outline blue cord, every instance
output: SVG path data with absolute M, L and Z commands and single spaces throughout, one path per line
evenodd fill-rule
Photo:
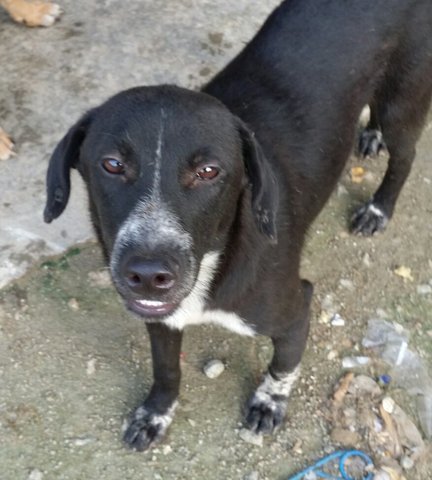
M 313 465 L 307 468 L 287 480 L 299 480 L 304 479 L 305 475 L 313 471 L 317 477 L 332 480 L 355 480 L 347 474 L 345 467 L 346 460 L 351 457 L 360 457 L 365 463 L 365 467 L 373 464 L 371 458 L 363 452 L 358 450 L 350 450 L 346 451 L 337 451 L 325 457 L 318 461 Z M 341 476 L 336 477 L 318 469 L 336 459 L 339 459 L 339 469 Z M 371 472 L 363 480 L 372 480 L 373 476 Z

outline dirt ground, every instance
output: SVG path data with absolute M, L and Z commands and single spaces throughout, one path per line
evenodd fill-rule
M 166 441 L 147 453 L 130 452 L 122 445 L 120 430 L 125 417 L 142 399 L 152 381 L 149 346 L 144 326 L 124 310 L 111 287 L 97 285 L 91 273 L 104 268 L 97 245 L 91 243 L 76 246 L 64 256 L 46 261 L 0 292 L 0 376 L 2 396 L 0 403 L 0 462 L 2 479 L 133 479 L 239 479 L 250 478 L 283 480 L 337 447 L 329 440 L 329 426 L 324 416 L 325 404 L 336 381 L 342 375 L 341 357 L 359 354 L 367 320 L 376 316 L 398 321 L 411 331 L 410 346 L 420 353 L 430 368 L 432 364 L 432 295 L 417 288 L 432 281 L 432 233 L 431 214 L 432 164 L 428 155 L 432 147 L 431 121 L 420 144 L 416 164 L 400 200 L 395 217 L 384 234 L 370 239 L 352 237 L 345 232 L 350 209 L 373 190 L 385 165 L 385 158 L 361 163 L 368 174 L 361 184 L 352 183 L 348 170 L 360 162 L 353 157 L 333 197 L 311 230 L 303 262 L 303 272 L 316 286 L 311 333 L 303 364 L 302 377 L 292 395 L 286 427 L 273 438 L 266 438 L 262 447 L 247 444 L 237 436 L 242 425 L 242 408 L 271 355 L 268 340 L 242 338 L 215 327 L 193 327 L 185 334 L 181 402 Z M 331 295 L 339 313 L 346 321 L 345 326 L 337 327 L 318 321 L 326 295 Z M 222 360 L 227 368 L 218 379 L 209 380 L 202 372 L 203 364 L 213 357 Z M 414 470 L 406 472 L 406 479 L 429 480 L 432 474 L 431 463 L 423 462 Z M 416 420 L 412 399 L 391 385 L 390 392 Z M 393 269 L 401 265 L 411 268 L 412 280 L 397 277 Z
M 394 218 L 385 233 L 368 240 L 346 234 L 350 211 L 373 193 L 385 169 L 386 159 L 360 161 L 353 157 L 328 205 L 311 229 L 303 260 L 303 275 L 315 284 L 311 331 L 300 380 L 292 393 L 286 425 L 274 438 L 265 438 L 261 447 L 240 440 L 244 405 L 266 367 L 272 352 L 267 338 L 246 339 L 215 327 L 191 327 L 185 334 L 183 348 L 183 377 L 179 409 L 165 441 L 145 454 L 128 451 L 121 442 L 121 427 L 127 415 L 144 397 L 152 381 L 149 345 L 144 324 L 125 311 L 112 287 L 94 281 L 94 272 L 105 271 L 97 244 L 90 242 L 73 245 L 66 254 L 34 263 L 37 257 L 73 244 L 73 239 L 89 237 L 78 189 L 64 216 L 53 227 L 42 224 L 46 159 L 71 122 L 85 110 L 116 91 L 132 85 L 171 82 L 194 88 L 218 70 L 252 34 L 277 1 L 168 1 L 130 0 L 127 10 L 121 0 L 62 1 L 67 11 L 61 23 L 47 30 L 30 31 L 12 24 L 1 11 L 0 47 L 9 46 L 1 51 L 0 104 L 1 126 L 13 133 L 19 148 L 15 161 L 2 163 L 0 218 L 0 274 L 31 268 L 25 276 L 6 285 L 0 292 L 0 480 L 182 480 L 284 480 L 338 447 L 329 436 L 331 428 L 326 415 L 328 400 L 338 379 L 343 375 L 342 357 L 365 353 L 361 344 L 369 319 L 378 317 L 398 321 L 411 332 L 410 348 L 417 350 L 432 373 L 432 257 L 432 115 L 428 121 L 411 175 L 399 201 Z M 391 383 L 388 392 L 417 423 L 414 400 Z M 432 476 L 431 456 L 405 473 L 406 480 L 430 480 Z M 329 297 L 346 324 L 340 327 L 319 321 Z M 211 380 L 202 373 L 203 364 L 214 358 L 222 360 L 227 368 L 219 378 Z M 360 184 L 352 183 L 350 168 L 360 165 L 367 171 Z M 400 265 L 411 269 L 411 278 L 404 279 L 393 272 Z M 26 241 L 12 237 L 27 229 L 31 232 Z

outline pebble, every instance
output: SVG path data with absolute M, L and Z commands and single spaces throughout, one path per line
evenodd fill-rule
M 408 456 L 403 456 L 400 461 L 400 464 L 404 470 L 408 470 L 413 468 L 414 467 L 414 463 L 413 459 Z
M 36 469 L 33 469 L 30 473 L 28 477 L 28 480 L 42 480 L 43 476 L 43 474 L 40 470 Z
M 367 267 L 370 267 L 371 265 L 371 259 L 369 254 L 367 253 L 365 253 L 362 260 L 363 264 Z
M 74 311 L 78 311 L 80 308 L 79 304 L 76 298 L 71 298 L 68 302 L 68 306 L 70 309 Z
M 350 280 L 345 278 L 341 278 L 339 281 L 339 286 L 350 291 L 354 291 L 355 289 L 354 283 Z
M 253 445 L 261 447 L 263 446 L 263 436 L 255 433 L 248 429 L 244 428 L 243 428 L 239 430 L 239 435 L 242 440 Z
M 361 440 L 361 436 L 357 432 L 342 428 L 334 428 L 331 433 L 330 436 L 333 442 L 343 446 L 349 446 L 353 447 L 357 445 Z
M 169 445 L 165 445 L 162 450 L 162 453 L 165 455 L 167 455 L 171 453 L 172 451 L 172 447 Z
M 77 437 L 72 439 L 71 440 L 73 444 L 74 445 L 80 447 L 85 446 L 96 441 L 96 439 L 92 437 Z
M 96 370 L 96 360 L 97 359 L 93 358 L 87 361 L 87 363 L 86 372 L 89 376 L 94 374 Z
M 210 361 L 204 366 L 203 370 L 206 376 L 209 378 L 213 379 L 219 377 L 222 373 L 224 371 L 225 367 L 222 361 L 215 359 Z
M 335 314 L 334 314 L 330 322 L 332 326 L 338 327 L 342 327 L 345 326 L 345 320 L 337 313 Z
M 349 194 L 347 189 L 344 185 L 340 184 L 338 184 L 336 193 L 338 197 Z
M 88 273 L 88 279 L 92 286 L 104 288 L 105 287 L 109 287 L 111 284 L 111 277 L 109 271 L 110 270 L 105 269 L 103 270 L 97 271 L 93 271 Z
M 421 284 L 423 285 L 418 285 L 416 290 L 419 295 L 426 295 L 432 293 L 432 286 L 427 284 Z
M 390 397 L 385 397 L 382 401 L 382 406 L 384 410 L 388 413 L 393 413 L 395 408 L 395 404 L 394 400 Z
M 389 473 L 385 471 L 380 469 L 374 474 L 373 479 L 374 480 L 392 480 Z
M 328 353 L 327 358 L 327 359 L 331 361 L 332 360 L 336 359 L 338 356 L 338 352 L 334 350 L 332 350 Z
M 248 474 L 243 477 L 244 480 L 259 480 L 259 473 L 256 471 L 254 471 Z

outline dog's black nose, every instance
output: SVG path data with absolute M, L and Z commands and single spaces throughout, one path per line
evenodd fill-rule
M 150 260 L 137 257 L 133 257 L 125 263 L 122 272 L 126 282 L 129 287 L 133 292 L 141 294 L 161 294 L 171 289 L 175 284 L 177 280 L 177 275 L 178 269 L 173 262 L 163 262 L 159 260 Z

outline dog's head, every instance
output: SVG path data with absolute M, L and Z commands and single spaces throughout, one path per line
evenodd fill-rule
M 246 126 L 217 100 L 207 95 L 169 86 L 136 88 L 120 93 L 87 114 L 71 128 L 55 149 L 50 161 L 47 177 L 47 202 L 44 214 L 45 221 L 49 223 L 62 213 L 68 201 L 70 186 L 70 168 L 77 168 L 87 184 L 92 218 L 109 259 L 114 283 L 129 308 L 150 321 L 171 315 L 194 289 L 207 288 L 211 274 L 217 268 L 215 252 L 223 252 L 234 229 L 241 198 L 247 190 L 255 230 L 272 242 L 276 241 L 275 218 L 278 198 L 276 182 L 256 140 Z

